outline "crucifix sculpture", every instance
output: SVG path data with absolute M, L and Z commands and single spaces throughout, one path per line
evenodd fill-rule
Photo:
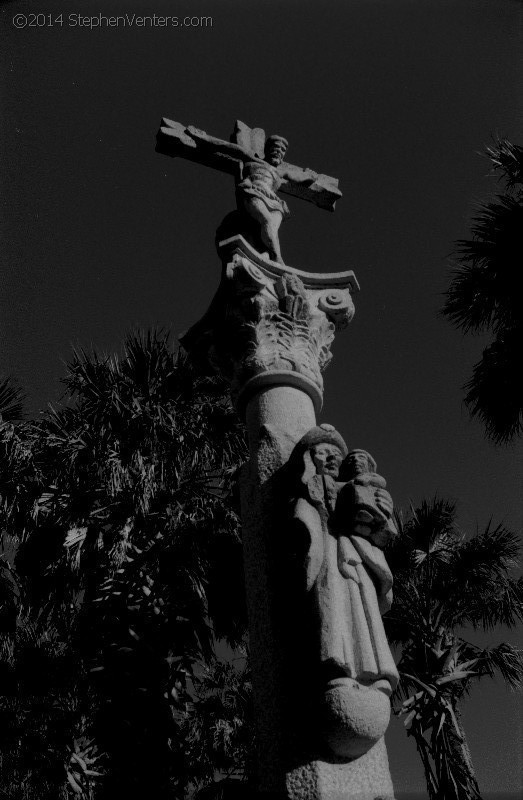
M 237 122 L 230 142 L 213 137 L 196 128 L 163 119 L 156 150 L 167 155 L 184 157 L 236 176 L 237 208 L 219 225 L 216 244 L 222 263 L 222 278 L 208 311 L 181 339 L 182 345 L 199 361 L 229 378 L 232 398 L 247 427 L 251 455 L 241 474 L 243 545 L 251 662 L 257 730 L 256 775 L 244 798 L 251 800 L 394 800 L 384 740 L 390 714 L 389 697 L 399 678 L 384 634 L 381 614 L 390 607 L 392 580 L 382 549 L 396 532 L 392 515 L 392 500 L 371 456 L 363 450 L 348 450 L 343 438 L 332 426 L 315 422 L 323 401 L 322 370 L 329 364 L 335 332 L 345 329 L 355 313 L 351 295 L 359 288 L 353 272 L 308 272 L 283 264 L 277 231 L 288 210 L 278 191 L 303 198 L 331 211 L 340 195 L 337 179 L 283 162 L 287 141 Z
M 287 205 L 278 195 L 278 191 L 312 202 L 321 208 L 333 211 L 337 199 L 341 197 L 337 179 L 286 163 L 283 159 L 288 147 L 287 140 L 277 135 L 267 137 L 261 128 L 252 129 L 237 120 L 230 142 L 209 135 L 193 126 L 186 126 L 164 118 L 157 137 L 157 151 L 170 156 L 181 156 L 233 175 L 236 182 L 237 212 L 225 219 L 218 238 L 227 238 L 226 226 L 229 234 L 242 232 L 243 236 L 259 251 L 265 252 L 271 260 L 283 263 L 278 234 L 281 223 L 290 214 Z

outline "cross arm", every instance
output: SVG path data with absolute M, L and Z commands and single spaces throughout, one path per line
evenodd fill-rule
M 251 129 L 238 120 L 231 141 L 227 141 L 214 137 L 199 129 L 163 117 L 157 136 L 156 151 L 172 157 L 181 157 L 233 175 L 237 178 L 240 173 L 241 162 L 262 158 L 265 136 L 263 129 Z M 342 195 L 338 187 L 338 179 L 284 162 L 277 168 L 281 180 L 280 191 L 313 203 L 319 207 L 333 211 L 336 202 Z
M 187 126 L 163 117 L 157 136 L 156 151 L 172 157 L 181 157 L 213 168 L 231 174 L 237 174 L 239 167 L 239 162 L 245 159 L 246 153 L 240 145 L 213 137 L 192 126 Z
M 281 192 L 300 198 L 313 203 L 319 207 L 334 212 L 336 201 L 343 196 L 338 187 L 339 179 L 323 174 L 319 174 L 307 168 L 303 168 L 283 162 L 278 169 L 282 179 L 282 183 L 280 187 Z

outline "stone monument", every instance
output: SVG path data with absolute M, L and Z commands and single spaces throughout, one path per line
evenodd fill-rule
M 244 558 L 257 734 L 257 772 L 245 797 L 265 800 L 393 800 L 384 736 L 390 717 L 390 695 L 399 678 L 384 633 L 381 615 L 390 607 L 392 578 L 381 548 L 396 532 L 392 515 L 392 500 L 371 456 L 363 450 L 349 451 L 343 437 L 330 425 L 317 423 L 323 396 L 322 372 L 330 361 L 335 332 L 345 329 L 354 314 L 352 296 L 359 288 L 353 271 L 311 273 L 284 264 L 278 230 L 290 211 L 278 192 L 300 197 L 332 212 L 340 195 L 337 179 L 284 162 L 287 140 L 237 122 L 229 143 L 195 128 L 164 119 L 157 136 L 157 150 L 167 155 L 183 157 L 234 175 L 237 206 L 218 227 L 216 243 L 222 266 L 221 282 L 206 314 L 182 337 L 182 344 L 194 357 L 228 378 L 234 403 L 247 425 L 250 455 L 241 477 Z

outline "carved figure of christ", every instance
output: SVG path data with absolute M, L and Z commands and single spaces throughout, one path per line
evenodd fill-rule
M 336 200 L 341 197 L 336 178 L 287 163 L 282 159 L 288 147 L 286 140 L 280 136 L 265 137 L 264 131 L 259 128 L 252 129 L 240 121 L 236 122 L 235 129 L 229 142 L 212 136 L 194 127 L 163 119 L 157 138 L 157 151 L 173 157 L 183 157 L 233 175 L 236 181 L 236 193 L 239 213 L 245 212 L 257 228 L 257 236 L 269 259 L 282 262 L 278 233 L 281 222 L 289 213 L 287 205 L 278 195 L 278 191 L 299 197 L 327 210 L 334 210 Z

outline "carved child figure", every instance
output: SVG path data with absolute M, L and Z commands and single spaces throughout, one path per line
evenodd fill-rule
M 338 508 L 345 518 L 353 518 L 352 533 L 371 539 L 372 543 L 379 547 L 384 547 L 391 537 L 397 535 L 397 529 L 392 517 L 393 509 L 392 499 L 386 488 L 386 480 L 376 472 L 377 464 L 369 453 L 360 449 L 355 449 L 349 453 L 345 461 L 345 477 L 349 480 L 340 493 L 338 504 Z
M 320 704 L 325 740 L 336 756 L 353 758 L 365 752 L 384 734 L 390 715 L 389 697 L 398 682 L 398 674 L 387 641 L 381 617 L 391 606 L 393 580 L 382 549 L 383 543 L 396 532 L 392 517 L 392 499 L 386 489 L 386 481 L 376 473 L 376 464 L 369 454 L 362 450 L 350 453 L 339 433 L 329 424 L 310 429 L 296 445 L 290 461 L 298 490 L 292 505 L 291 536 L 307 545 L 301 567 L 305 575 L 304 588 L 308 597 L 310 618 L 302 634 L 310 639 L 312 658 L 319 667 L 323 689 Z

